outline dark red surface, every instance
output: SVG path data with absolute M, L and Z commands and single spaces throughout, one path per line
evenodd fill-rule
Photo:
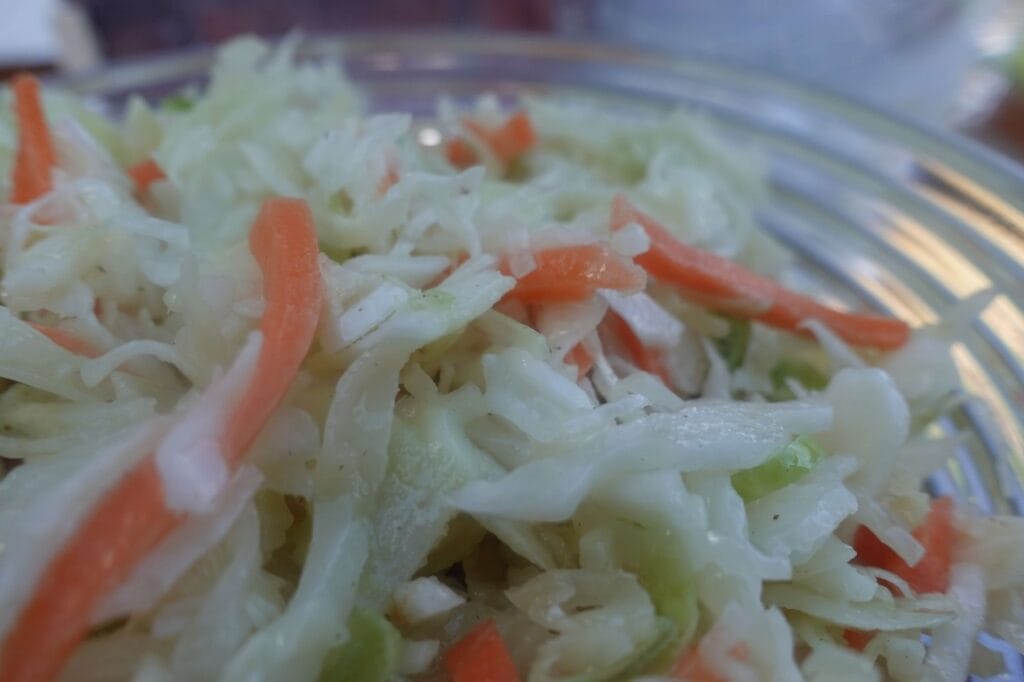
M 85 9 L 98 35 L 100 45 L 106 58 L 123 58 L 196 45 L 210 45 L 240 34 L 251 33 L 266 36 L 279 36 L 294 28 L 311 34 L 374 29 L 444 29 L 505 30 L 543 32 L 586 30 L 589 0 L 190 0 L 70 0 Z M 996 107 L 991 114 L 964 132 L 1020 160 L 1024 160 L 1024 96 L 1012 93 Z M 0 77 L 11 74 L 0 69 Z
M 1006 154 L 1015 158 L 1019 161 L 1024 161 L 1024 94 L 1019 90 L 1014 90 L 1009 93 L 989 115 L 974 128 L 967 132 Z
M 352 30 L 418 28 L 456 28 L 529 31 L 547 31 L 553 28 L 553 2 L 541 0 L 382 0 L 335 2 L 324 0 L 148 0 L 76 0 L 86 10 L 100 38 L 102 48 L 108 58 L 124 57 L 194 45 L 215 43 L 239 34 L 279 35 L 295 28 L 311 34 Z

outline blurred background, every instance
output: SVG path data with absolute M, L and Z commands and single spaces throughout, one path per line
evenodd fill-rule
M 651 49 L 693 54 L 744 65 L 836 91 L 878 106 L 960 130 L 1024 160 L 1024 0 L 375 0 L 371 2 L 332 0 L 0 0 L 0 74 L 27 67 L 44 73 L 99 69 L 105 61 L 131 59 L 151 54 L 213 44 L 244 32 L 274 37 L 294 28 L 310 33 L 368 30 L 433 30 L 512 31 L 566 35 L 582 39 L 630 43 Z

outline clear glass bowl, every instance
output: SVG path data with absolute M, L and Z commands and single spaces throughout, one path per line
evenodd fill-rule
M 654 54 L 618 46 L 509 35 L 380 34 L 307 39 L 299 53 L 306 58 L 337 59 L 366 90 L 372 110 L 404 110 L 429 121 L 440 93 L 464 101 L 488 90 L 506 98 L 543 91 L 578 92 L 618 108 L 683 107 L 702 112 L 738 145 L 759 147 L 767 158 L 772 197 L 761 216 L 763 225 L 798 256 L 798 275 L 827 296 L 890 313 L 917 325 L 931 323 L 957 302 L 988 288 L 997 294 L 977 321 L 955 341 L 953 357 L 970 399 L 939 427 L 947 432 L 968 434 L 955 459 L 929 482 L 933 492 L 968 500 L 985 512 L 1024 514 L 1024 168 L 955 134 L 897 118 L 846 100 L 761 74 L 676 55 Z M 156 99 L 203 79 L 213 52 L 197 50 L 118 65 L 62 83 L 116 111 L 130 92 Z M 1009 673 L 1023 680 L 1020 655 L 1002 646 Z
M 650 54 L 625 47 L 523 36 L 382 34 L 307 39 L 300 52 L 304 57 L 338 59 L 366 90 L 373 110 L 403 110 L 430 118 L 439 93 L 466 100 L 488 90 L 509 98 L 525 92 L 574 91 L 605 100 L 613 107 L 684 107 L 705 113 L 738 145 L 759 147 L 766 154 L 773 196 L 762 214 L 764 226 L 799 256 L 799 274 L 827 294 L 855 304 L 890 312 L 916 325 L 933 322 L 952 305 L 983 289 L 998 293 L 979 320 L 954 345 L 954 359 L 971 399 L 941 426 L 948 431 L 969 433 L 956 459 L 932 481 L 933 491 L 968 499 L 984 511 L 1024 514 L 1024 187 L 1024 168 L 956 135 L 895 118 L 844 99 L 756 73 L 674 55 Z M 115 108 L 132 91 L 156 98 L 202 79 L 212 53 L 201 50 L 119 65 L 63 83 L 75 91 L 97 96 Z

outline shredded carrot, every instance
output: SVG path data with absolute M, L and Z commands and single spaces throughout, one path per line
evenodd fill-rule
M 444 656 L 444 665 L 452 682 L 519 682 L 520 678 L 514 664 L 494 621 L 490 619 L 483 622 L 449 649 Z
M 933 501 L 927 517 L 913 532 L 913 537 L 921 543 L 925 551 L 923 556 L 913 567 L 907 564 L 865 526 L 858 527 L 854 537 L 854 545 L 858 563 L 887 570 L 903 578 L 914 591 L 921 593 L 943 593 L 948 589 L 953 555 L 957 538 L 953 515 L 954 505 L 952 498 L 944 497 Z
M 147 157 L 146 159 L 128 168 L 126 172 L 133 181 L 138 192 L 142 193 L 146 192 L 151 184 L 156 181 L 165 179 L 166 175 L 162 169 L 152 157 Z
M 496 158 L 505 163 L 512 162 L 532 147 L 536 142 L 536 134 L 528 115 L 522 111 L 518 111 L 510 116 L 501 126 L 496 129 L 487 128 L 471 117 L 464 117 L 462 121 L 463 126 L 477 137 L 487 143 Z
M 533 253 L 536 268 L 517 280 L 516 286 L 505 296 L 530 303 L 543 303 L 587 300 L 599 289 L 612 289 L 624 292 L 642 291 L 647 279 L 641 270 L 603 244 L 582 244 L 548 248 Z M 509 273 L 508 261 L 504 259 L 500 265 L 503 272 Z
M 451 164 L 459 168 L 465 168 L 474 165 L 478 160 L 478 155 L 471 145 L 463 137 L 455 137 L 447 142 L 444 147 L 446 157 Z
M 848 646 L 859 651 L 863 651 L 874 637 L 877 632 L 869 631 L 865 631 L 853 629 L 847 629 L 843 631 L 842 636 Z
M 183 518 L 167 508 L 162 480 L 151 455 L 140 462 L 108 491 L 44 570 L 28 602 L 4 640 L 0 666 L 0 680 L 7 682 L 47 681 L 55 679 L 88 628 L 89 618 L 101 602 Z M 286 392 L 313 340 L 322 296 L 315 232 L 310 212 L 302 201 L 291 199 L 267 199 L 258 215 L 249 244 L 263 274 L 265 309 L 260 325 L 263 339 L 253 381 L 225 425 L 223 448 L 230 466 L 236 466 Z
M 398 171 L 395 165 L 391 163 L 389 163 L 384 174 L 379 181 L 377 187 L 377 194 L 382 197 L 392 186 L 398 182 L 399 176 Z
M 250 248 L 263 273 L 263 291 L 266 304 L 260 325 L 263 341 L 255 373 L 257 377 L 229 421 L 225 437 L 227 455 L 236 460 L 249 449 L 262 427 L 281 401 L 295 377 L 315 334 L 323 297 L 322 285 L 319 272 L 317 236 L 311 212 L 306 203 L 300 199 L 272 198 L 264 201 L 250 234 Z
M 537 136 L 529 116 L 524 111 L 518 111 L 509 116 L 504 123 L 496 128 L 491 128 L 468 116 L 463 117 L 462 122 L 463 127 L 479 140 L 486 144 L 496 158 L 503 163 L 509 163 L 516 160 L 536 144 Z M 455 137 L 445 145 L 446 156 L 453 165 L 460 167 L 467 167 L 478 161 L 477 153 L 470 144 L 460 137 Z
M 606 319 L 610 329 L 615 336 L 625 347 L 629 353 L 632 363 L 642 370 L 659 377 L 668 388 L 673 386 L 670 375 L 658 355 L 657 351 L 648 347 L 643 343 L 624 319 L 613 311 L 609 311 Z
M 703 658 L 698 647 L 692 647 L 679 659 L 671 671 L 670 676 L 684 682 L 729 682 L 726 678 L 711 669 Z M 738 643 L 729 650 L 729 656 L 740 661 L 747 661 L 749 657 L 749 650 L 746 644 Z
M 64 329 L 36 323 L 29 323 L 34 329 L 44 335 L 57 345 L 77 355 L 88 358 L 96 358 L 104 353 L 87 341 Z
M 671 672 L 671 677 L 687 682 L 729 682 L 723 677 L 709 668 L 696 647 L 688 651 L 677 663 Z
M 151 457 L 144 460 L 117 483 L 88 515 L 75 534 L 52 560 L 36 585 L 31 599 L 6 637 L 0 667 L 0 678 L 6 682 L 48 681 L 56 678 L 64 664 L 87 631 L 89 618 L 104 597 L 117 587 L 150 550 L 181 520 L 165 507 L 161 478 Z
M 651 243 L 649 250 L 634 259 L 652 276 L 675 286 L 682 295 L 717 311 L 756 320 L 773 327 L 807 336 L 811 333 L 799 326 L 804 320 L 817 319 L 850 344 L 889 350 L 901 347 L 909 340 L 910 329 L 903 321 L 888 317 L 849 313 L 830 308 L 808 297 L 784 288 L 771 280 L 755 273 L 732 261 L 680 242 L 655 220 L 633 207 L 623 195 L 618 195 L 613 202 L 611 223 L 614 230 L 636 222 L 646 231 Z
M 13 108 L 18 127 L 18 143 L 12 175 L 12 187 L 10 202 L 17 204 L 28 203 L 49 192 L 52 187 L 52 169 L 56 164 L 56 153 L 41 101 L 39 81 L 31 75 L 22 74 L 14 77 L 11 84 L 14 95 Z
M 578 343 L 566 356 L 565 363 L 577 366 L 577 379 L 582 380 L 590 371 L 593 367 L 594 363 L 594 358 L 585 347 L 582 343 Z

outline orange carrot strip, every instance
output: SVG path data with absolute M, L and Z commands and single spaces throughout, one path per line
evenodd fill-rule
M 69 541 L 45 568 L 32 596 L 5 639 L 0 664 L 0 680 L 7 682 L 44 682 L 55 679 L 88 628 L 90 616 L 106 596 L 130 575 L 136 566 L 184 517 L 167 509 L 162 481 L 152 456 L 148 456 L 120 480 L 87 515 Z M 315 231 L 306 204 L 294 199 L 267 199 L 257 217 L 250 239 L 250 247 L 263 273 L 266 306 L 260 327 L 264 337 L 253 380 L 238 406 L 228 418 L 223 439 L 229 466 L 236 466 L 285 393 L 313 339 L 322 297 Z
M 60 328 L 34 323 L 29 323 L 34 329 L 44 335 L 57 345 L 77 355 L 87 358 L 95 358 L 104 354 L 98 349 L 89 342 L 66 330 Z
M 587 375 L 593 367 L 594 363 L 594 358 L 585 347 L 582 343 L 579 343 L 565 356 L 565 363 L 577 366 L 578 381 Z
M 692 647 L 678 660 L 669 676 L 685 682 L 728 682 L 728 680 L 709 668 L 702 656 L 698 647 Z M 747 661 L 749 657 L 749 651 L 747 645 L 739 642 L 730 649 L 729 656 L 740 661 Z
M 634 259 L 653 277 L 676 286 L 682 295 L 717 311 L 756 320 L 774 327 L 809 337 L 810 332 L 797 326 L 805 320 L 818 319 L 849 344 L 889 350 L 901 347 L 909 340 L 910 329 L 903 321 L 888 317 L 848 313 L 830 308 L 810 298 L 782 287 L 770 279 L 757 274 L 732 261 L 680 242 L 655 220 L 633 207 L 623 195 L 618 195 L 613 202 L 611 220 L 613 229 L 618 229 L 630 223 L 637 223 L 643 227 L 651 241 L 650 249 Z
M 520 678 L 506 646 L 493 620 L 489 619 L 483 622 L 449 649 L 444 656 L 444 665 L 452 682 L 519 682 Z
M 907 564 L 865 526 L 858 527 L 854 537 L 854 544 L 858 563 L 884 569 L 902 577 L 914 591 L 921 593 L 945 592 L 949 588 L 950 573 L 957 537 L 953 516 L 954 503 L 951 497 L 944 497 L 933 501 L 927 517 L 913 532 L 913 537 L 921 543 L 925 550 L 923 557 L 913 567 Z
M 128 168 L 126 172 L 133 181 L 138 192 L 142 193 L 146 192 L 152 183 L 161 180 L 166 179 L 166 175 L 160 166 L 151 157 L 147 157 L 146 159 Z
M 117 483 L 88 515 L 75 534 L 52 560 L 36 585 L 33 596 L 7 636 L 0 665 L 0 678 L 6 682 L 50 681 L 56 678 L 63 666 L 87 631 L 90 617 L 105 596 L 127 578 L 135 567 L 181 519 L 166 508 L 161 480 L 153 459 L 149 456 Z
M 688 651 L 677 663 L 671 672 L 671 677 L 687 682 L 729 682 L 724 677 L 709 669 L 696 647 Z
M 255 371 L 256 377 L 229 421 L 225 435 L 226 453 L 236 461 L 250 448 L 265 423 L 283 399 L 309 349 L 316 331 L 323 298 L 318 259 L 319 250 L 312 214 L 306 203 L 300 199 L 272 198 L 264 201 L 250 234 L 250 248 L 263 273 L 263 289 L 266 305 L 260 324 L 263 340 Z
M 874 637 L 877 632 L 869 631 L 865 631 L 853 629 L 847 629 L 843 631 L 842 636 L 848 646 L 859 651 L 863 651 Z
M 41 102 L 39 81 L 31 75 L 22 74 L 14 77 L 11 84 L 14 95 L 13 108 L 19 131 L 17 148 L 12 175 L 12 187 L 10 202 L 17 204 L 28 203 L 49 192 L 52 187 L 52 167 L 56 165 L 56 154 Z
M 473 165 L 478 162 L 478 155 L 471 145 L 463 137 L 455 137 L 447 142 L 444 147 L 446 157 L 451 164 L 459 168 L 466 168 Z
M 607 318 L 610 329 L 626 348 L 634 365 L 642 370 L 659 377 L 665 385 L 669 387 L 673 385 L 667 370 L 664 366 L 656 351 L 648 347 L 643 343 L 624 319 L 613 311 L 609 311 Z
M 506 163 L 513 161 L 530 149 L 536 143 L 537 137 L 528 115 L 522 111 L 518 111 L 510 116 L 498 129 L 490 129 L 468 116 L 463 118 L 462 123 L 465 128 L 487 143 L 497 159 Z
M 515 286 L 506 296 L 529 303 L 579 301 L 588 299 L 599 289 L 605 288 L 626 292 L 635 292 L 643 289 L 646 283 L 644 272 L 605 245 L 599 244 L 582 244 L 548 248 L 533 253 L 536 268 L 520 278 Z M 503 272 L 509 273 L 508 263 L 503 261 L 500 266 Z
M 509 116 L 503 124 L 496 128 L 486 126 L 469 116 L 463 116 L 462 126 L 489 147 L 496 159 L 506 164 L 516 160 L 536 144 L 537 136 L 529 116 L 523 111 L 518 111 Z M 445 145 L 446 156 L 453 165 L 464 168 L 478 162 L 478 155 L 471 145 L 463 138 L 455 137 Z

